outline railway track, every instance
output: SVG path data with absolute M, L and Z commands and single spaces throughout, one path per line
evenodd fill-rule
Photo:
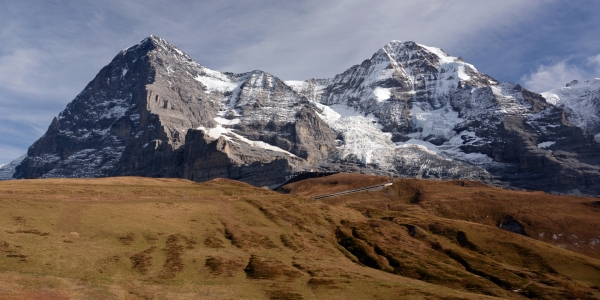
M 312 199 L 316 200 L 321 200 L 327 198 L 345 195 L 355 193 L 367 191 L 378 191 L 388 186 L 394 185 L 393 184 L 393 182 L 387 182 L 387 183 L 376 185 L 360 188 L 358 189 L 348 190 L 340 192 L 329 194 L 317 196 Z

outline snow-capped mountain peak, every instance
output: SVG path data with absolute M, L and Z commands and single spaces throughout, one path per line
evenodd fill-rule
M 549 103 L 562 108 L 567 114 L 570 121 L 574 124 L 584 129 L 590 133 L 596 135 L 597 140 L 600 140 L 600 78 L 596 78 L 591 80 L 587 80 L 582 82 L 575 80 L 571 82 L 564 87 L 548 91 L 541 94 L 546 100 Z
M 392 41 L 378 50 L 368 59 L 331 78 L 284 82 L 274 75 L 259 70 L 238 74 L 220 72 L 203 66 L 160 37 L 151 36 L 120 52 L 57 117 L 43 136 L 31 146 L 26 157 L 15 169 L 14 178 L 54 177 L 94 177 L 122 175 L 181 177 L 199 181 L 220 177 L 228 177 L 263 186 L 282 182 L 297 172 L 309 170 L 359 172 L 393 176 L 489 180 L 499 178 L 518 186 L 554 190 L 566 190 L 565 182 L 576 182 L 581 189 L 600 192 L 597 188 L 587 186 L 575 174 L 585 173 L 590 178 L 600 177 L 600 145 L 578 128 L 567 122 L 561 109 L 547 103 L 540 95 L 527 91 L 517 84 L 501 83 L 480 72 L 472 65 L 437 48 L 406 41 Z M 568 87 L 573 90 L 584 86 L 580 83 Z

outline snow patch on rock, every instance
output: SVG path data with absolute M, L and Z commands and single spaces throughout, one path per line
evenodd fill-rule
M 457 75 L 460 79 L 465 80 L 470 80 L 470 76 L 465 73 L 465 67 L 469 68 L 475 72 L 478 72 L 473 65 L 463 62 L 460 58 L 451 56 L 446 53 L 442 50 L 440 48 L 427 46 L 419 44 L 418 45 L 426 49 L 430 52 L 436 55 L 439 59 L 440 65 L 446 68 L 456 69 Z
M 548 91 L 540 94 L 545 98 L 547 103 L 563 108 L 566 112 L 570 121 L 577 126 L 583 128 L 587 131 L 597 136 L 600 132 L 600 78 L 595 79 L 582 82 L 572 83 L 565 87 Z
M 498 107 L 497 111 L 505 115 L 510 115 L 527 114 L 531 108 L 531 103 L 525 100 L 523 96 L 519 91 L 515 90 L 515 84 L 504 82 L 499 85 L 491 86 L 490 87 L 498 103 Z
M 212 128 L 208 129 L 203 126 L 200 126 L 196 129 L 204 131 L 207 135 L 214 139 L 218 139 L 219 137 L 224 136 L 225 139 L 230 140 L 230 138 L 226 134 L 230 132 L 230 130 L 226 128 L 225 128 L 221 126 L 223 125 L 219 124 L 214 128 Z
M 537 147 L 540 148 L 547 148 L 555 144 L 557 142 L 553 141 L 546 141 L 548 142 L 543 142 L 538 144 Z
M 210 93 L 216 91 L 223 93 L 233 91 L 239 84 L 239 83 L 226 80 L 221 79 L 223 78 L 216 77 L 218 78 L 206 76 L 197 75 L 194 79 L 199 82 L 203 84 L 206 88 L 205 93 Z
M 241 84 L 239 82 L 235 81 L 226 75 L 220 72 L 209 69 L 205 67 L 201 66 L 200 69 L 202 73 L 193 78 L 199 82 L 203 84 L 206 88 L 205 93 L 209 93 L 217 91 L 223 93 L 232 91 Z
M 306 84 L 306 82 L 304 81 L 290 80 L 286 80 L 288 81 L 284 81 L 285 84 L 289 86 L 295 90 L 300 90 L 304 88 Z
M 102 119 L 113 119 L 117 120 L 124 116 L 129 107 L 127 104 L 125 99 L 116 99 L 112 101 L 110 101 L 106 104 L 110 105 L 113 103 L 118 104 L 108 109 L 99 117 Z
M 243 142 L 253 147 L 260 148 L 277 152 L 280 152 L 293 157 L 297 156 L 293 154 L 276 146 L 271 145 L 262 141 L 256 141 L 250 140 L 243 136 L 236 133 L 230 128 L 224 128 L 220 123 L 214 128 L 207 129 L 203 126 L 197 127 L 198 130 L 202 130 L 204 132 L 209 136 L 214 139 L 219 139 L 217 138 L 222 137 L 231 142 L 239 144 L 239 141 Z M 217 119 L 225 120 L 221 118 L 214 118 Z M 228 121 L 234 121 L 232 120 L 226 120 Z
M 453 110 L 449 105 L 439 109 L 425 111 L 416 105 L 410 110 L 412 116 L 411 121 L 415 127 L 420 129 L 420 131 L 409 135 L 412 137 L 422 139 L 432 135 L 442 137 L 447 140 L 451 139 L 455 134 L 454 130 L 455 125 L 465 120 L 459 117 L 459 113 Z
M 8 180 L 13 178 L 13 175 L 15 171 L 15 169 L 27 156 L 27 154 L 24 154 L 11 162 L 7 164 L 4 164 L 0 166 L 0 180 Z
M 340 153 L 339 159 L 345 160 L 350 156 L 354 157 L 364 165 L 371 164 L 383 165 L 387 164 L 385 158 L 394 152 L 395 145 L 391 140 L 391 134 L 382 132 L 377 125 L 377 119 L 371 115 L 365 116 L 358 111 L 352 108 L 342 104 L 328 106 L 318 103 L 312 103 L 322 112 L 317 115 L 332 128 L 343 136 L 344 144 L 339 147 Z
M 389 99 L 391 95 L 391 92 L 389 88 L 376 87 L 373 92 L 373 94 L 378 102 L 383 102 Z
M 353 156 L 365 165 L 369 164 L 376 165 L 382 168 L 390 167 L 397 150 L 402 150 L 415 152 L 411 159 L 419 159 L 423 153 L 437 156 L 444 160 L 457 160 L 467 162 L 476 165 L 485 165 L 498 164 L 490 157 L 481 153 L 464 153 L 459 146 L 484 142 L 474 132 L 464 131 L 458 134 L 453 130 L 454 126 L 464 120 L 458 117 L 458 112 L 446 107 L 437 110 L 425 111 L 416 106 L 411 110 L 414 124 L 421 131 L 408 135 L 412 137 L 409 141 L 392 143 L 391 134 L 382 131 L 378 119 L 371 114 L 365 116 L 359 111 L 346 105 L 338 104 L 329 106 L 318 103 L 313 103 L 319 110 L 318 116 L 337 132 L 343 136 L 344 144 L 339 147 L 341 160 Z M 444 137 L 448 141 L 438 146 L 422 139 L 432 135 Z
M 222 125 L 235 125 L 240 123 L 240 119 L 239 118 L 231 119 L 227 119 L 219 117 L 215 117 L 214 120 L 218 123 Z
M 468 76 L 465 72 L 465 66 L 463 65 L 459 65 L 457 69 L 457 74 L 460 79 L 465 80 L 470 80 L 470 76 Z
M 398 148 L 415 148 L 420 150 L 431 154 L 436 155 L 438 154 L 438 150 L 436 146 L 426 141 L 421 140 L 417 139 L 411 139 L 405 142 L 399 142 L 395 143 L 400 147 Z

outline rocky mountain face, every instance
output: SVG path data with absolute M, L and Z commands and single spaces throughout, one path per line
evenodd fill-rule
M 16 167 L 21 163 L 23 159 L 25 159 L 27 155 L 25 154 L 14 160 L 8 164 L 6 164 L 0 165 L 0 180 L 8 180 L 12 179 L 15 172 Z
M 333 108 L 348 107 L 375 120 L 381 131 L 387 133 L 393 143 L 383 152 L 395 154 L 390 157 L 377 154 L 371 164 L 383 165 L 397 157 L 407 155 L 393 151 L 418 148 L 433 153 L 438 157 L 468 163 L 474 168 L 483 168 L 494 178 L 518 187 L 551 191 L 599 193 L 595 185 L 599 183 L 600 148 L 593 136 L 570 121 L 568 114 L 560 107 L 547 103 L 543 97 L 512 83 L 500 83 L 488 76 L 477 71 L 475 67 L 447 54 L 440 49 L 409 42 L 393 41 L 381 49 L 370 58 L 331 79 L 291 82 L 295 89 L 317 103 Z M 458 171 L 463 176 L 481 174 L 474 171 L 467 174 L 462 167 Z M 450 174 L 441 174 L 442 179 Z M 453 169 L 444 167 L 445 172 Z M 425 164 L 430 171 L 431 166 Z
M 119 175 L 133 175 L 163 177 L 181 177 L 199 181 L 220 177 L 240 179 L 259 185 L 285 181 L 286 177 L 306 164 L 320 159 L 333 145 L 336 134 L 310 108 L 310 103 L 274 76 L 260 71 L 238 74 L 220 73 L 204 67 L 161 38 L 153 36 L 134 46 L 120 52 L 53 121 L 46 134 L 31 146 L 25 159 L 16 169 L 15 178 L 60 177 L 97 177 Z
M 600 146 L 589 129 L 574 120 L 569 111 L 516 84 L 499 82 L 479 72 L 471 65 L 438 49 L 409 42 L 392 41 L 365 61 L 332 78 L 301 81 L 283 81 L 273 75 L 260 71 L 237 74 L 217 72 L 204 67 L 159 37 L 151 36 L 138 44 L 120 52 L 50 125 L 48 132 L 30 147 L 26 157 L 16 168 L 13 178 L 62 177 L 96 177 L 122 175 L 187 178 L 197 182 L 225 176 L 262 186 L 269 186 L 284 182 L 296 173 L 310 170 L 356 172 L 395 176 L 493 181 L 523 188 L 562 192 L 600 194 Z
M 545 98 L 547 102 L 561 108 L 566 112 L 569 119 L 572 123 L 582 128 L 591 134 L 595 135 L 596 140 L 600 140 L 600 78 L 581 82 L 574 80 L 566 85 L 566 87 L 556 89 L 540 94 Z

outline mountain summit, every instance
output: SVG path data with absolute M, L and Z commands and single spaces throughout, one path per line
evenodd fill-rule
M 202 66 L 160 37 L 152 36 L 119 53 L 53 121 L 46 134 L 30 147 L 27 157 L 16 170 L 15 178 L 57 177 L 97 177 L 117 175 L 130 175 L 189 178 L 193 180 L 207 180 L 217 177 L 228 177 L 242 179 L 255 184 L 284 182 L 289 174 L 300 166 L 320 159 L 328 147 L 332 148 L 336 134 L 320 120 L 307 101 L 274 76 L 258 71 L 241 74 L 221 73 Z
M 560 107 L 565 110 L 570 121 L 574 124 L 584 129 L 589 133 L 595 135 L 596 140 L 600 141 L 600 78 L 596 78 L 582 82 L 575 80 L 569 83 L 564 87 L 545 92 L 541 94 L 547 102 Z
M 525 188 L 564 192 L 600 194 L 600 145 L 591 134 L 571 122 L 564 109 L 546 101 L 542 96 L 512 83 L 500 83 L 459 58 L 451 56 L 440 49 L 411 42 L 392 41 L 366 60 L 331 78 L 300 81 L 284 81 L 261 70 L 238 74 L 220 72 L 206 68 L 160 37 L 150 36 L 139 43 L 120 52 L 53 121 L 46 133 L 28 149 L 27 157 L 16 167 L 13 178 L 64 177 L 97 177 L 123 175 L 187 178 L 198 182 L 220 177 L 236 179 L 262 186 L 277 185 L 303 171 L 352 172 L 425 178 L 483 180 Z

